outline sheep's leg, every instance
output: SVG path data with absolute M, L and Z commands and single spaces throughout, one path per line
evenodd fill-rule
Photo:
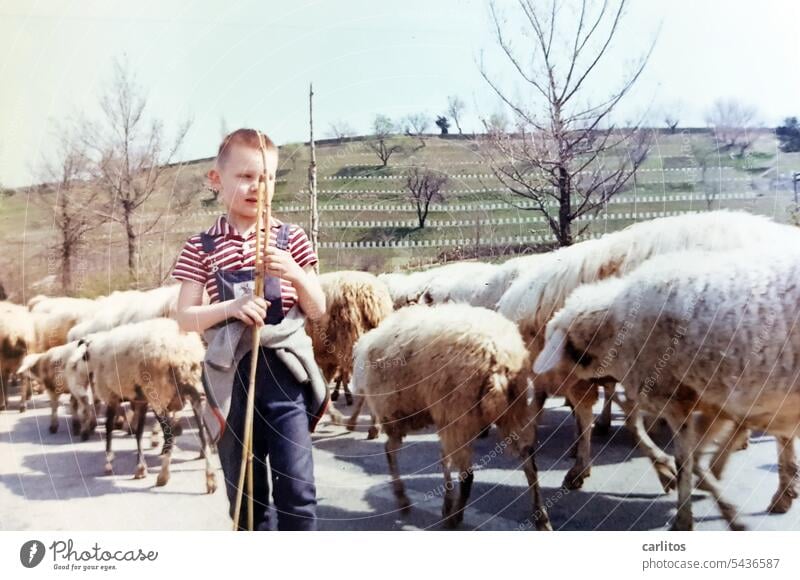
M 118 411 L 116 402 L 108 402 L 106 406 L 106 421 L 105 425 L 106 431 L 106 462 L 104 470 L 105 475 L 111 475 L 113 472 L 113 468 L 112 464 L 114 457 L 112 450 L 112 445 L 113 431 Z
M 377 418 L 374 414 L 370 413 L 371 424 L 368 430 L 367 439 L 368 440 L 376 439 L 379 434 L 379 430 Z
M 7 405 L 7 390 L 9 386 L 10 375 L 2 367 L 2 361 L 0 361 L 0 411 L 6 409 Z
M 629 406 L 625 421 L 628 429 L 633 436 L 636 444 L 639 449 L 652 463 L 664 491 L 668 492 L 676 487 L 676 470 L 673 458 L 664 452 L 653 442 L 644 426 L 643 414 L 635 401 L 628 399 Z
M 665 417 L 674 433 L 675 447 L 675 459 L 677 471 L 677 481 L 678 497 L 676 518 L 672 526 L 673 531 L 691 531 L 693 527 L 693 519 L 691 497 L 693 486 L 692 476 L 693 472 L 694 442 L 694 432 L 693 423 L 689 417 L 683 417 L 672 408 L 673 404 L 667 401 L 665 411 Z
M 602 386 L 604 393 L 604 399 L 602 411 L 594 426 L 594 433 L 605 437 L 610 431 L 612 412 L 612 404 L 616 388 L 616 384 L 604 384 Z
M 359 417 L 365 401 L 365 395 L 357 395 L 355 402 L 355 407 L 349 418 L 346 422 L 346 429 L 349 431 L 354 431 L 357 425 Z
M 392 433 L 389 435 L 385 445 L 385 450 L 389 469 L 392 480 L 392 484 L 393 492 L 397 500 L 401 512 L 405 514 L 410 511 L 410 502 L 406 494 L 403 483 L 400 476 L 397 459 L 397 453 L 402 443 L 402 437 Z
M 72 435 L 76 436 L 80 435 L 81 429 L 81 423 L 79 415 L 79 408 L 80 403 L 78 399 L 75 395 L 70 395 L 70 403 L 71 419 Z
M 353 404 L 353 395 L 349 388 L 349 381 L 343 383 L 343 387 L 345 398 L 345 402 L 347 406 L 349 406 Z
M 779 488 L 773 497 L 767 510 L 772 513 L 784 513 L 788 511 L 792 504 L 794 499 L 798 497 L 798 467 L 796 459 L 794 443 L 794 438 L 781 437 L 777 437 L 776 440 L 778 446 L 779 456 Z
M 742 424 L 737 424 L 713 456 L 710 465 L 710 470 L 716 479 L 721 479 L 723 471 L 732 452 L 741 449 L 742 441 L 749 439 L 750 430 Z
M 170 478 L 170 471 L 171 457 L 174 444 L 174 434 L 170 420 L 166 414 L 163 416 L 154 412 L 157 422 L 161 427 L 164 434 L 164 442 L 161 453 L 161 469 L 156 481 L 156 486 L 163 486 L 167 484 Z
M 535 449 L 536 443 L 535 438 L 529 446 L 520 448 L 520 454 L 523 461 L 523 469 L 527 479 L 532 500 L 532 521 L 537 530 L 544 531 L 552 531 L 552 527 L 542 495 L 538 477 L 538 470 L 535 459 Z
M 211 494 L 215 492 L 217 488 L 216 475 L 211 462 L 211 453 L 208 436 L 205 425 L 201 419 L 201 407 L 203 403 L 201 396 L 191 395 L 192 409 L 195 419 L 198 425 L 198 432 L 201 443 L 201 452 L 200 457 L 205 460 L 205 468 L 207 493 Z
M 161 422 L 157 420 L 150 434 L 150 444 L 152 448 L 158 447 L 161 443 L 161 437 L 163 430 L 163 426 Z
M 147 402 L 140 399 L 134 400 L 134 416 L 136 417 L 135 432 L 137 451 L 137 465 L 133 479 L 143 479 L 146 475 L 147 469 L 142 448 L 142 437 L 144 430 L 147 407 Z
M 32 395 L 32 380 L 26 377 L 22 377 L 20 383 L 21 381 L 21 398 L 19 412 L 24 413 L 27 409 L 27 402 L 31 399 Z
M 455 492 L 451 474 L 452 466 L 449 458 L 443 457 L 441 462 L 444 476 L 444 490 L 442 510 L 442 519 L 445 526 L 450 529 L 455 528 L 454 518 L 451 518 L 455 496 Z
M 51 411 L 49 431 L 51 434 L 55 434 L 58 430 L 58 414 L 59 396 L 54 390 L 49 390 L 48 392 L 50 396 L 50 405 Z
M 80 427 L 80 436 L 82 441 L 87 441 L 93 428 L 91 412 L 92 408 L 88 395 L 83 395 L 78 398 L 78 408 Z
M 339 396 L 340 392 L 341 382 L 338 378 L 334 381 L 334 386 L 331 392 L 330 399 L 330 400 L 334 402 L 338 401 Z
M 578 436 L 575 445 L 577 451 L 575 463 L 566 475 L 563 484 L 566 489 L 580 489 L 583 485 L 585 479 L 591 475 L 591 428 L 593 416 L 592 408 L 597 399 L 597 387 L 589 382 L 579 381 L 568 389 L 567 394 L 572 405 L 577 427 Z

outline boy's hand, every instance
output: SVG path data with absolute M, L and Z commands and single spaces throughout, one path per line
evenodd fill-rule
M 269 303 L 262 297 L 246 294 L 231 301 L 230 308 L 232 312 L 232 316 L 242 321 L 248 325 L 255 325 L 259 327 L 264 326 Z
M 266 272 L 270 275 L 286 279 L 287 281 L 293 282 L 303 277 L 305 273 L 290 254 L 290 253 L 271 246 L 266 249 L 265 262 Z

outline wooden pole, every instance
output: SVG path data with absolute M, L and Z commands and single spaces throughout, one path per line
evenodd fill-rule
M 259 354 L 259 326 L 252 325 L 252 347 L 245 423 L 239 479 L 235 504 L 233 530 L 237 530 L 240 516 L 243 490 L 246 484 L 248 492 L 248 531 L 254 531 L 254 509 L 253 490 L 254 486 L 253 465 L 253 429 L 256 374 Z M 263 134 L 258 133 L 263 166 L 263 172 L 259 177 L 257 200 L 257 210 L 254 285 L 254 296 L 263 296 L 265 268 L 264 257 L 269 243 L 271 228 L 271 201 L 267 197 L 266 174 L 267 170 L 266 145 Z
M 313 128 L 313 84 L 310 84 L 309 91 L 309 115 L 310 141 L 310 162 L 308 172 L 309 189 L 310 199 L 310 241 L 314 252 L 318 257 L 319 219 L 317 200 L 317 169 L 315 149 L 315 144 Z M 317 273 L 319 272 L 319 261 L 315 266 Z

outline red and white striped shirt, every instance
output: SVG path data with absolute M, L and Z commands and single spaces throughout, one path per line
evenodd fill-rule
M 214 237 L 215 249 L 212 255 L 206 254 L 203 248 L 200 234 L 193 236 L 187 241 L 178 257 L 171 276 L 176 280 L 196 282 L 203 285 L 212 303 L 220 301 L 215 277 L 211 265 L 215 262 L 221 270 L 238 270 L 253 269 L 255 265 L 255 256 L 256 234 L 255 229 L 244 239 L 223 215 L 218 218 L 215 223 L 206 233 Z M 304 230 L 300 227 L 289 223 L 288 251 L 301 268 L 316 264 L 318 259 Z M 297 293 L 291 282 L 281 278 L 281 296 L 284 315 L 297 301 Z M 273 217 L 269 245 L 276 246 L 278 228 L 283 224 Z

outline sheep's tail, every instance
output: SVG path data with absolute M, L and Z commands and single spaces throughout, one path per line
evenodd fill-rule
M 481 412 L 487 422 L 496 423 L 501 420 L 504 414 L 508 411 L 509 405 L 509 379 L 506 373 L 496 371 L 488 378 L 480 403 Z

